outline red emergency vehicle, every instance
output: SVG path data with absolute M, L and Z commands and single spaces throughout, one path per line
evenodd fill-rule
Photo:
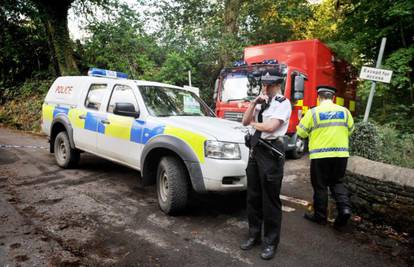
M 223 69 L 216 83 L 214 96 L 217 116 L 230 120 L 241 121 L 244 112 L 249 104 L 249 91 L 248 72 L 256 66 L 270 60 L 275 60 L 284 70 L 285 80 L 283 86 L 284 95 L 292 102 L 292 113 L 287 134 L 287 150 L 294 159 L 302 156 L 304 149 L 304 142 L 296 134 L 296 128 L 302 115 L 311 108 L 318 105 L 316 88 L 320 85 L 334 86 L 337 90 L 335 101 L 339 105 L 347 107 L 351 112 L 355 113 L 356 85 L 356 74 L 348 63 L 337 58 L 331 49 L 318 40 L 303 40 L 247 47 L 244 51 L 244 64 L 239 64 L 235 67 Z

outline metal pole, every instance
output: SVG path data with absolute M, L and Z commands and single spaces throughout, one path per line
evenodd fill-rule
M 367 123 L 373 99 L 375 92 L 376 85 L 376 81 L 372 81 L 371 89 L 366 108 L 363 121 Z M 382 38 L 382 40 L 376 64 L 376 68 L 380 68 L 385 47 L 386 42 L 386 38 Z
M 189 86 L 191 87 L 192 86 L 191 79 L 191 70 L 189 70 L 188 73 Z

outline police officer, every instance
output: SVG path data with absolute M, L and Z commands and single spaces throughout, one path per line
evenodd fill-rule
M 260 241 L 263 226 L 263 250 L 261 254 L 261 258 L 267 260 L 272 258 L 276 251 L 280 238 L 281 221 L 282 213 L 281 208 L 282 204 L 279 195 L 283 176 L 284 158 L 280 158 L 274 154 L 269 149 L 258 142 L 259 137 L 269 141 L 271 145 L 284 153 L 283 137 L 287 130 L 291 113 L 291 106 L 290 101 L 283 96 L 281 91 L 282 77 L 267 73 L 261 77 L 263 87 L 261 94 L 252 102 L 244 114 L 242 124 L 246 126 L 250 125 L 254 129 L 252 133 L 250 145 L 250 157 L 246 171 L 247 177 L 247 209 L 249 228 L 249 238 L 240 245 L 241 249 L 246 250 L 250 249 Z
M 343 183 L 347 162 L 349 155 L 349 137 L 353 130 L 354 124 L 352 116 L 348 109 L 333 103 L 333 99 L 336 89 L 329 86 L 319 86 L 317 89 L 320 105 L 313 108 L 305 114 L 297 127 L 297 133 L 300 137 L 305 138 L 309 137 L 309 153 L 311 161 L 310 173 L 311 175 L 311 181 L 314 192 L 313 202 L 314 206 L 314 212 L 304 214 L 305 219 L 320 224 L 325 225 L 327 222 L 328 186 L 337 205 L 338 215 L 334 223 L 334 227 L 338 228 L 345 226 L 351 215 L 351 208 L 348 193 Z

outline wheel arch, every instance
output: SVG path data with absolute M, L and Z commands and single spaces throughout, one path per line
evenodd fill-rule
M 75 150 L 75 146 L 73 138 L 73 129 L 70 122 L 68 117 L 67 116 L 62 114 L 58 114 L 53 121 L 51 125 L 50 140 L 50 147 L 49 149 L 51 153 L 54 153 L 54 144 L 56 136 L 62 131 L 66 131 L 68 135 L 71 148 Z
M 199 161 L 196 155 L 188 144 L 182 140 L 176 137 L 167 135 L 161 135 L 150 140 L 145 146 L 141 156 L 141 160 L 140 164 L 141 168 L 142 181 L 144 185 L 154 184 L 156 180 L 156 173 L 159 162 L 163 156 L 171 155 L 180 159 L 186 168 L 186 171 L 189 177 L 193 189 L 197 192 L 205 192 L 206 190 Z

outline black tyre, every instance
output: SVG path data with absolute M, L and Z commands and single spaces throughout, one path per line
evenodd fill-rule
M 162 158 L 159 164 L 157 172 L 157 177 L 156 181 L 158 201 L 160 208 L 163 212 L 167 214 L 172 215 L 176 214 L 186 208 L 188 197 L 188 179 L 184 164 L 176 157 L 169 156 Z
M 299 137 L 297 137 L 295 144 L 295 148 L 292 150 L 288 152 L 289 159 L 290 158 L 295 159 L 299 159 L 303 156 L 305 152 L 306 144 L 305 140 L 304 140 Z
M 74 149 L 71 148 L 68 135 L 67 136 L 67 132 L 63 131 L 59 132 L 54 141 L 54 153 L 56 161 L 58 165 L 59 166 L 63 168 L 71 168 L 75 167 L 78 163 L 80 158 L 80 154 L 78 150 Z

